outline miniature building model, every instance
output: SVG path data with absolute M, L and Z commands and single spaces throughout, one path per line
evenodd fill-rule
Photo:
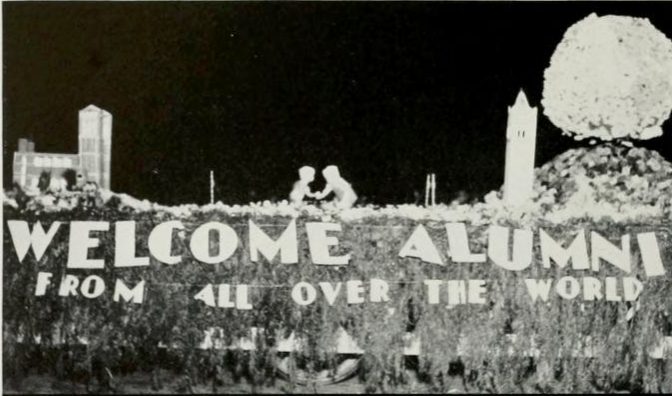
M 508 108 L 507 137 L 504 188 L 504 203 L 515 205 L 523 203 L 532 197 L 533 190 L 537 123 L 537 108 L 530 106 L 524 93 L 521 89 L 513 106 Z
M 13 180 L 23 187 L 37 187 L 40 174 L 44 171 L 50 171 L 53 178 L 60 178 L 65 170 L 72 169 L 82 173 L 88 181 L 94 181 L 102 188 L 110 190 L 111 168 L 111 151 L 112 117 L 110 113 L 91 104 L 84 109 L 79 111 L 79 154 L 43 153 L 36 152 L 34 143 L 26 139 L 19 139 L 19 146 L 18 151 L 14 153 L 13 172 Z
M 79 146 L 80 166 L 85 172 L 88 180 L 97 182 L 99 186 L 105 189 L 110 189 L 111 138 L 112 128 L 112 118 L 111 114 L 90 104 L 89 106 L 79 112 Z

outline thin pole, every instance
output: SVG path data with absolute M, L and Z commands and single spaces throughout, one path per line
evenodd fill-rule
M 426 182 L 425 195 L 425 207 L 427 207 L 429 203 L 430 187 L 430 176 L 431 175 L 427 174 Z
M 432 174 L 432 179 L 431 183 L 432 191 L 431 202 L 432 200 L 432 206 L 435 206 L 436 204 L 436 199 L 435 201 L 436 195 L 436 175 L 434 174 Z
M 214 174 L 213 170 L 210 170 L 210 203 L 213 204 L 214 204 Z

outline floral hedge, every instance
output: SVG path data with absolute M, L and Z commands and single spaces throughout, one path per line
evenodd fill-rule
M 302 211 L 280 214 L 277 204 L 226 210 L 215 205 L 186 213 L 157 210 L 135 211 L 109 207 L 55 211 L 19 210 L 5 205 L 5 220 L 20 219 L 32 224 L 39 220 L 46 230 L 53 221 L 64 222 L 41 261 L 36 262 L 32 251 L 19 263 L 5 221 L 3 283 L 5 366 L 17 357 L 19 334 L 24 335 L 21 348 L 46 349 L 57 327 L 70 346 L 78 335 L 89 339 L 88 354 L 104 356 L 107 366 L 117 370 L 130 362 L 158 363 L 159 343 L 182 346 L 178 353 L 184 368 L 210 374 L 219 371 L 227 357 L 245 365 L 259 383 L 273 377 L 274 333 L 291 333 L 309 340 L 307 353 L 316 360 L 329 358 L 336 328 L 343 326 L 365 351 L 363 373 L 371 389 L 384 389 L 384 385 L 404 380 L 403 337 L 410 329 L 423 340 L 419 369 L 437 384 L 453 362 L 460 360 L 472 385 L 483 391 L 519 391 L 536 367 L 521 355 L 529 349 L 532 335 L 540 351 L 533 383 L 556 391 L 609 390 L 621 386 L 650 391 L 672 390 L 672 364 L 650 358 L 646 351 L 672 328 L 672 282 L 669 274 L 672 261 L 672 221 L 664 216 L 625 221 L 584 217 L 569 219 L 560 224 L 514 212 L 505 215 L 469 217 L 444 207 L 441 216 L 400 216 L 398 212 L 385 214 L 385 208 L 360 208 L 359 216 L 307 207 Z M 532 302 L 522 282 L 523 278 L 559 278 L 563 276 L 623 277 L 623 273 L 607 264 L 598 274 L 541 266 L 538 239 L 535 235 L 535 260 L 529 269 L 521 272 L 506 271 L 492 264 L 452 264 L 440 266 L 398 257 L 399 251 L 417 225 L 424 224 L 440 252 L 445 255 L 447 244 L 443 224 L 447 221 L 467 222 L 472 251 L 485 251 L 487 227 L 492 224 L 536 230 L 541 227 L 560 242 L 570 243 L 577 230 L 595 231 L 616 244 L 622 234 L 656 230 L 668 276 L 647 279 L 641 271 L 637 249 L 633 249 L 633 275 L 646 283 L 634 319 L 626 320 L 629 304 L 600 301 L 565 300 L 552 294 L 550 303 Z M 132 286 L 143 278 L 148 284 L 143 304 L 116 303 L 108 292 L 100 298 L 60 297 L 53 290 L 41 297 L 34 296 L 37 271 L 53 272 L 54 283 L 66 272 L 68 241 L 67 223 L 76 220 L 100 220 L 112 222 L 110 232 L 101 233 L 101 249 L 106 265 L 105 270 L 67 270 L 70 274 L 96 274 L 105 279 L 109 291 L 117 278 Z M 113 269 L 115 220 L 137 221 L 136 254 L 149 256 L 146 237 L 156 224 L 178 218 L 186 226 L 185 235 L 174 237 L 175 254 L 183 255 L 182 263 L 169 266 L 152 259 L 149 267 Z M 319 295 L 315 303 L 301 308 L 290 298 L 290 286 L 300 282 L 338 281 L 379 278 L 390 282 L 390 302 L 349 305 L 341 296 L 332 307 Z M 248 257 L 247 223 L 250 218 L 272 238 L 277 238 L 292 218 L 296 218 L 299 243 L 299 264 L 285 265 L 265 260 L 253 264 Z M 199 263 L 190 254 L 187 237 L 198 225 L 217 220 L 233 227 L 239 235 L 239 245 L 233 257 L 217 265 Z M 452 308 L 427 304 L 423 279 L 485 279 L 488 283 L 487 305 L 459 305 Z M 305 221 L 333 221 L 342 224 L 338 250 L 331 254 L 350 253 L 354 259 L 345 267 L 312 265 L 304 225 Z M 251 297 L 255 310 L 243 311 L 209 307 L 192 297 L 208 283 L 244 284 L 281 287 L 254 288 Z M 267 328 L 267 336 L 258 338 L 256 352 L 210 351 L 199 356 L 195 351 L 206 328 L 222 327 L 227 344 L 248 333 L 251 327 Z M 580 345 L 588 334 L 601 352 L 596 357 L 579 359 L 557 352 Z M 506 334 L 515 333 L 523 341 L 515 345 L 519 357 L 487 353 L 505 345 Z M 457 346 L 460 335 L 466 339 L 466 355 L 458 359 Z M 31 346 L 31 335 L 40 335 L 43 343 Z M 391 317 L 388 308 L 396 308 Z M 263 213 L 265 206 L 272 215 Z

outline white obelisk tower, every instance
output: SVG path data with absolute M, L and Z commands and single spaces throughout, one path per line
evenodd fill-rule
M 79 111 L 79 147 L 80 165 L 86 172 L 88 180 L 95 181 L 101 188 L 110 190 L 111 166 L 111 145 L 112 123 L 112 114 L 93 105 L 90 105 Z
M 504 191 L 504 200 L 506 204 L 517 205 L 523 203 L 531 198 L 533 191 L 537 124 L 537 108 L 530 106 L 524 93 L 521 89 L 513 106 L 508 107 L 507 137 L 505 170 Z

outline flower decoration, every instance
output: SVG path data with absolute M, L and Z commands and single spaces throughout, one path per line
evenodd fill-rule
M 545 115 L 566 134 L 571 135 L 576 139 L 594 138 L 605 140 L 649 139 L 662 135 L 662 123 L 668 118 L 672 109 L 672 42 L 645 18 L 609 15 L 599 17 L 594 13 L 568 28 L 552 56 L 549 67 L 545 71 L 542 103 Z

